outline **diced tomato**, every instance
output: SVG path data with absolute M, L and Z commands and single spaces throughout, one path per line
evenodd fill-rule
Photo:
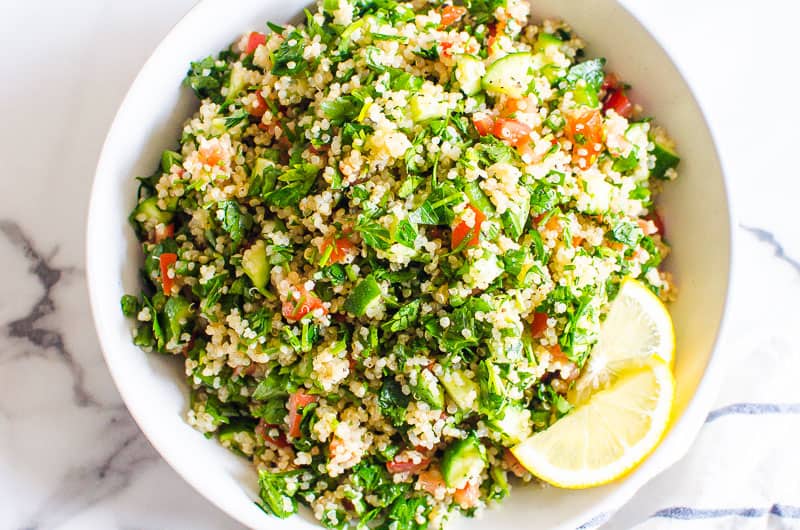
M 496 23 L 489 25 L 489 36 L 487 40 L 487 46 L 490 56 L 493 51 L 492 49 L 499 35 L 504 32 L 506 23 L 504 19 Z
M 450 49 L 453 45 L 453 42 L 447 41 L 441 41 L 440 44 L 441 51 L 441 55 L 445 57 L 449 57 L 452 56 L 452 51 L 451 53 Z
M 480 496 L 479 485 L 477 481 L 470 481 L 463 487 L 455 491 L 454 496 L 455 503 L 458 503 L 461 508 L 466 509 L 472 508 L 478 505 Z
M 526 469 L 522 466 L 518 460 L 509 449 L 505 448 L 504 450 L 503 459 L 507 469 L 512 472 L 515 476 L 519 477 L 523 477 L 526 473 Z
M 467 13 L 467 9 L 462 6 L 446 5 L 441 12 L 441 19 L 439 29 L 444 29 L 456 22 Z
M 249 35 L 247 45 L 245 51 L 246 54 L 251 54 L 256 50 L 258 46 L 266 44 L 266 37 L 263 33 L 255 32 L 251 32 Z
M 528 113 L 535 112 L 536 106 L 536 101 L 529 96 L 519 99 L 513 98 L 509 98 L 505 100 L 502 106 L 501 113 L 502 116 L 509 118 L 513 117 L 516 112 L 526 112 Z
M 177 254 L 173 253 L 162 253 L 159 257 L 161 276 L 162 286 L 164 294 L 170 296 L 172 288 L 174 284 L 174 277 L 169 276 L 170 267 L 174 266 L 177 260 Z M 173 268 L 172 274 L 175 273 Z
M 602 90 L 616 89 L 620 85 L 616 74 L 612 73 L 607 73 L 605 76 L 601 86 Z
M 431 458 L 425 455 L 416 462 L 412 458 L 409 451 L 404 451 L 396 455 L 393 460 L 386 463 L 387 470 L 391 473 L 395 473 L 408 472 L 415 473 L 424 469 L 430 464 Z
M 605 99 L 603 105 L 603 110 L 606 111 L 612 109 L 618 114 L 623 117 L 628 118 L 630 117 L 633 111 L 633 105 L 625 94 L 624 90 L 620 88 L 621 89 L 610 89 Z
M 198 157 L 201 162 L 210 166 L 216 166 L 223 158 L 223 153 L 221 145 L 219 143 L 218 139 L 214 138 L 208 142 L 209 143 L 198 150 Z
M 531 128 L 524 124 L 516 120 L 505 118 L 498 118 L 494 123 L 492 133 L 494 136 L 516 147 L 521 147 L 527 145 L 531 140 L 530 136 Z
M 543 228 L 549 231 L 561 231 L 561 223 L 557 215 L 551 215 L 547 220 Z M 544 218 L 548 214 L 544 213 L 539 215 L 534 218 L 534 222 L 535 226 L 541 228 L 539 226 Z
M 260 91 L 256 91 L 256 101 L 251 104 L 248 108 L 250 114 L 255 117 L 261 118 L 264 114 L 268 108 L 266 101 L 261 94 Z
M 473 115 L 473 123 L 477 131 L 481 136 L 485 136 L 491 133 L 492 129 L 494 125 L 494 121 L 490 114 L 483 113 L 477 113 Z
M 604 129 L 601 115 L 598 109 L 581 108 L 566 113 L 566 125 L 565 132 L 568 139 L 572 142 L 573 160 L 582 170 L 591 166 L 602 149 L 604 137 Z
M 170 238 L 174 236 L 174 224 L 171 223 L 166 225 L 162 224 L 158 224 L 155 229 L 154 234 L 155 243 L 159 243 L 166 239 Z
M 255 429 L 255 433 L 263 438 L 267 442 L 275 446 L 282 448 L 288 447 L 290 445 L 288 442 L 284 433 L 279 431 L 278 437 L 273 437 L 269 435 L 269 431 L 273 429 L 278 429 L 279 425 L 269 424 L 265 423 L 263 419 L 261 419 Z
M 654 211 L 646 216 L 645 219 L 652 221 L 655 225 L 658 233 L 663 237 L 665 236 L 665 225 L 663 219 L 658 212 L 659 211 L 654 210 Z
M 312 292 L 308 292 L 303 284 L 295 286 L 282 306 L 282 313 L 284 317 L 290 320 L 299 320 L 309 313 L 317 309 L 321 309 L 325 312 L 327 312 L 321 300 Z
M 470 204 L 468 208 L 474 212 L 474 224 L 471 228 L 466 222 L 462 220 L 453 228 L 451 238 L 451 248 L 455 249 L 462 245 L 465 238 L 470 237 L 466 245 L 470 247 L 479 245 L 479 237 L 481 225 L 486 218 L 482 212 Z
M 534 338 L 538 338 L 542 336 L 547 328 L 547 323 L 548 317 L 547 313 L 541 312 L 535 312 L 533 317 L 531 321 L 531 333 Z
M 563 367 L 560 370 L 562 379 L 566 381 L 571 381 L 577 378 L 580 372 L 576 365 L 572 362 L 562 350 L 559 344 L 555 344 L 554 346 L 550 346 L 548 349 L 554 361 L 561 363 Z
M 347 238 L 342 238 L 334 239 L 330 238 L 323 241 L 319 252 L 324 255 L 329 247 L 332 247 L 327 263 L 328 264 L 339 263 L 345 260 L 345 259 L 355 248 L 354 244 Z
M 436 495 L 437 491 L 446 486 L 440 471 L 436 468 L 432 468 L 427 470 L 420 472 L 418 476 L 417 481 L 421 489 L 433 495 Z
M 302 419 L 302 408 L 318 400 L 317 396 L 307 394 L 302 391 L 298 391 L 290 394 L 287 406 L 288 412 L 289 434 L 291 437 L 296 438 L 301 436 L 300 426 Z

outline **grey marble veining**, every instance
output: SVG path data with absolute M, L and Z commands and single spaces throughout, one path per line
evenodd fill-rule
M 0 60 L 16 66 L 0 82 L 0 112 L 8 122 L 0 132 L 3 168 L 0 178 L 0 383 L 0 529 L 232 529 L 241 527 L 185 484 L 149 445 L 121 402 L 102 359 L 89 312 L 83 254 L 85 213 L 94 165 L 111 118 L 133 76 L 158 41 L 195 0 L 61 3 L 52 0 L 38 3 L 0 3 Z M 785 165 L 778 155 L 795 151 L 797 107 L 765 111 L 757 128 L 736 109 L 752 95 L 745 84 L 733 82 L 744 71 L 772 72 L 775 87 L 800 87 L 779 57 L 756 56 L 741 37 L 755 16 L 743 4 L 725 3 L 727 25 L 697 53 L 689 44 L 706 34 L 716 7 L 677 0 L 666 5 L 652 5 L 641 15 L 660 38 L 676 32 L 676 60 L 690 75 L 719 142 L 737 214 L 735 270 L 729 330 L 721 345 L 732 366 L 714 415 L 687 456 L 648 486 L 606 524 L 608 528 L 679 528 L 675 514 L 724 514 L 703 527 L 747 527 L 735 510 L 753 507 L 756 525 L 794 528 L 791 506 L 800 506 L 800 485 L 785 472 L 800 469 L 794 433 L 800 432 L 800 393 L 793 374 L 800 373 L 800 353 L 795 332 L 800 315 L 800 233 L 795 212 L 800 186 L 796 164 Z M 770 32 L 780 49 L 791 46 L 788 28 Z M 32 27 L 58 46 L 36 46 L 26 29 Z M 714 481 L 713 495 L 697 485 L 700 476 Z M 673 14 L 692 7 L 695 16 L 688 20 Z M 768 13 L 786 6 L 778 0 L 770 0 Z

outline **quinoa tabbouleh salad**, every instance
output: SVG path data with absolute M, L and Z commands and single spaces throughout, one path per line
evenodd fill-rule
M 605 70 L 605 60 L 584 58 L 582 41 L 562 22 L 527 23 L 529 4 L 523 0 L 473 0 L 465 5 L 387 0 L 321 0 L 304 24 L 248 32 L 221 54 L 192 63 L 185 82 L 199 97 L 200 107 L 184 126 L 178 151 L 164 151 L 158 172 L 141 180 L 136 208 L 130 216 L 144 252 L 143 292 L 122 297 L 122 311 L 136 320 L 134 342 L 143 349 L 181 357 L 191 389 L 188 423 L 249 460 L 259 469 L 260 507 L 281 518 L 305 504 L 326 528 L 439 528 L 454 511 L 470 515 L 508 495 L 512 482 L 534 479 L 508 449 L 570 414 L 575 404 L 567 397 L 587 363 L 612 300 L 626 278 L 636 278 L 665 301 L 674 295 L 668 275 L 657 268 L 667 251 L 652 200 L 664 181 L 675 178 L 678 158 L 669 139 L 626 97 L 627 86 Z

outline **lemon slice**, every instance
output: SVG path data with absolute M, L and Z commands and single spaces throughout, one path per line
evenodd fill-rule
M 617 296 L 612 303 L 606 319 L 602 324 L 598 341 L 594 347 L 591 356 L 594 360 L 594 365 L 613 363 L 636 358 L 641 359 L 656 355 L 672 367 L 674 363 L 675 341 L 673 325 L 669 312 L 661 300 L 642 283 L 633 279 L 626 279 L 622 284 Z
M 645 360 L 631 360 L 617 366 L 614 380 L 604 389 L 596 392 L 583 404 L 545 430 L 534 435 L 510 450 L 521 464 L 536 476 L 556 486 L 575 489 L 601 485 L 617 479 L 630 471 L 650 454 L 661 439 L 669 422 L 674 394 L 674 380 L 670 366 L 657 357 Z

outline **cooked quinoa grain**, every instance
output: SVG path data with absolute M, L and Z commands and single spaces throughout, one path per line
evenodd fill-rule
M 583 59 L 582 41 L 562 22 L 528 23 L 528 3 L 520 0 L 473 2 L 468 6 L 419 2 L 324 0 L 300 27 L 269 25 L 269 33 L 247 32 L 226 51 L 191 64 L 186 81 L 201 102 L 183 129 L 179 151 L 165 151 L 158 172 L 142 180 L 131 221 L 143 245 L 145 286 L 139 296 L 123 296 L 122 310 L 136 322 L 134 342 L 144 349 L 183 357 L 191 394 L 188 423 L 254 463 L 260 473 L 260 504 L 268 513 L 287 518 L 305 503 L 325 527 L 438 528 L 456 511 L 472 515 L 509 494 L 511 483 L 533 479 L 507 449 L 570 412 L 567 393 L 589 358 L 602 321 L 624 277 L 637 277 L 665 300 L 675 296 L 668 275 L 657 268 L 668 251 L 653 201 L 663 182 L 676 177 L 677 155 L 666 133 L 645 119 L 602 59 Z

